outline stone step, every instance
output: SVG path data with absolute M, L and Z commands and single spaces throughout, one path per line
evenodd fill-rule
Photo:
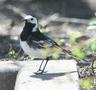
M 73 60 L 50 60 L 48 63 L 48 64 L 45 71 L 47 72 L 41 75 L 39 75 L 41 74 L 37 75 L 33 73 L 36 72 L 39 67 L 39 65 L 41 61 L 33 61 L 26 64 L 19 72 L 17 76 L 17 77 L 14 90 L 79 90 L 79 86 L 78 79 L 79 81 L 77 70 L 76 62 Z

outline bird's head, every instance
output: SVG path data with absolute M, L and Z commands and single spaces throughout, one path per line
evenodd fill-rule
M 37 25 L 37 23 L 38 23 L 36 18 L 30 15 L 28 15 L 24 17 L 24 21 L 27 23 L 35 25 Z

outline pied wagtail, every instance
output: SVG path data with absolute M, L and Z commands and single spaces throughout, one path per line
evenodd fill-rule
M 52 53 L 56 52 L 55 48 L 56 49 L 59 49 L 63 51 L 67 51 L 66 50 L 61 48 L 55 41 L 46 36 L 42 33 L 40 31 L 38 27 L 38 22 L 36 18 L 30 15 L 28 15 L 24 17 L 25 25 L 22 32 L 21 31 L 20 38 L 20 43 L 21 47 L 26 54 L 30 56 L 32 56 L 36 58 L 43 58 L 45 59 L 46 57 L 46 61 L 44 67 L 43 65 L 43 69 L 41 69 L 42 65 L 44 61 L 43 59 L 38 70 L 36 73 L 37 75 L 38 73 L 41 74 L 43 73 L 46 66 L 48 62 L 49 58 L 50 57 Z M 46 53 L 47 51 L 47 55 L 44 55 L 44 51 Z

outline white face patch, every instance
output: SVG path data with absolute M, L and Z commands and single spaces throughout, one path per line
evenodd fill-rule
M 28 15 L 23 18 L 26 20 L 31 20 L 29 19 L 34 18 L 30 15 Z
M 28 20 L 26 21 L 37 25 L 37 19 L 34 17 L 30 15 L 28 15 L 23 18 L 26 20 Z
M 25 20 L 30 23 L 35 24 L 35 26 L 32 30 L 32 32 L 36 32 L 37 30 L 37 25 L 38 23 L 36 18 L 30 15 L 28 15 L 24 17 Z

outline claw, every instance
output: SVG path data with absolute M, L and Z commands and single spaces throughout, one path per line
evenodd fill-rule
M 40 70 L 39 70 L 36 72 L 34 73 L 38 75 L 39 74 L 43 74 L 44 71 Z

